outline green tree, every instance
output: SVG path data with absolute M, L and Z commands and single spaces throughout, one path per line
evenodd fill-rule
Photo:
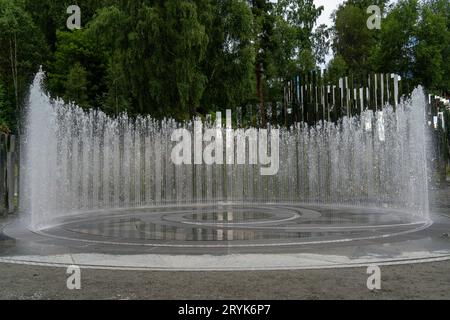
M 227 108 L 243 107 L 254 98 L 255 93 L 254 76 L 255 54 L 252 42 L 253 37 L 252 28 L 252 21 L 253 17 L 250 8 L 245 1 L 239 0 L 219 0 L 213 8 L 213 21 L 211 26 L 207 29 L 209 39 L 207 53 L 207 59 L 204 60 L 203 67 L 204 73 L 207 79 L 207 84 L 201 102 L 201 112 L 205 113 L 211 110 L 223 110 Z
M 16 116 L 11 121 L 10 125 L 13 129 L 17 123 L 25 95 L 29 85 L 43 58 L 46 53 L 46 48 L 45 41 L 42 34 L 34 24 L 32 18 L 24 9 L 24 3 L 20 0 L 15 1 L 9 0 L 0 0 L 0 49 L 0 76 L 5 86 L 5 90 L 12 94 L 7 96 L 10 106 L 14 106 Z
M 314 30 L 317 20 L 320 16 L 324 8 L 322 7 L 316 7 L 313 0 L 279 0 L 275 8 L 276 24 L 275 30 L 276 46 L 277 50 L 271 58 L 276 65 L 276 76 L 290 79 L 300 71 L 310 71 L 316 68 L 317 65 L 323 63 L 328 49 L 328 31 L 326 25 L 320 25 Z
M 104 50 L 99 44 L 89 37 L 84 29 L 80 30 L 68 31 L 58 31 L 57 34 L 58 41 L 56 51 L 54 54 L 54 61 L 50 66 L 48 78 L 48 87 L 54 95 L 62 97 L 72 96 L 66 92 L 69 75 L 73 77 L 76 75 L 69 73 L 83 70 L 83 75 L 86 79 L 87 93 L 88 97 L 82 101 L 76 101 L 81 107 L 92 107 L 97 108 L 101 107 L 102 101 L 102 93 L 106 90 L 105 77 L 106 68 L 105 63 Z
M 79 64 L 80 63 L 76 63 L 71 67 L 64 85 L 65 89 L 64 96 L 63 96 L 66 101 L 75 101 L 79 104 L 85 107 L 89 107 L 88 88 L 87 72 L 84 67 Z
M 328 50 L 328 29 L 324 26 L 319 26 L 314 33 L 314 27 L 318 18 L 323 11 L 323 7 L 316 7 L 313 0 L 281 0 L 274 4 L 262 0 L 260 1 L 252 1 L 256 27 L 254 32 L 257 36 L 255 48 L 256 55 L 256 76 L 257 94 L 259 98 L 260 110 L 263 126 L 265 122 L 265 112 L 264 101 L 268 99 L 272 102 L 281 101 L 284 83 L 288 79 L 302 71 L 310 71 L 316 68 L 317 64 L 323 62 L 325 55 Z
M 255 46 L 255 68 L 256 90 L 259 103 L 259 111 L 261 119 L 261 124 L 264 128 L 267 124 L 267 119 L 264 96 L 265 82 L 267 78 L 267 72 L 271 67 L 270 54 L 275 48 L 275 44 L 273 36 L 275 17 L 271 13 L 273 9 L 273 6 L 271 2 L 266 0 L 250 0 L 253 16 L 253 30 Z
M 195 115 L 198 108 L 206 86 L 206 78 L 202 71 L 202 64 L 205 59 L 209 39 L 207 35 L 205 26 L 211 18 L 209 6 L 212 2 L 205 0 L 189 1 L 185 0 L 181 1 L 171 0 L 149 4 L 143 1 L 138 5 L 136 1 L 122 1 L 120 6 L 113 6 L 100 11 L 88 26 L 89 31 L 102 42 L 113 48 L 109 53 L 109 71 L 115 70 L 115 76 L 109 75 L 109 80 L 121 79 L 121 86 L 127 89 L 121 92 L 129 92 L 132 105 L 135 113 L 151 113 L 158 117 L 172 116 L 182 119 Z M 111 33 L 116 29 L 118 24 L 121 28 L 120 33 Z M 122 78 L 116 73 L 124 70 Z M 111 64 L 118 64 L 118 67 L 111 67 Z
M 348 75 L 348 67 L 343 57 L 339 55 L 337 55 L 333 57 L 333 58 L 329 63 L 327 67 L 328 74 L 331 80 L 335 82 L 339 79 L 347 75 Z
M 277 3 L 274 10 L 275 22 L 274 33 L 273 38 L 275 43 L 274 50 L 268 55 L 270 63 L 267 72 L 267 100 L 272 102 L 272 106 L 278 107 L 283 99 L 284 86 L 286 85 L 286 81 L 291 79 L 300 73 L 306 73 L 317 69 L 317 66 L 325 61 L 325 56 L 329 48 L 328 33 L 328 29 L 324 24 L 315 28 L 317 20 L 323 11 L 323 7 L 316 7 L 313 0 L 282 0 Z
M 118 115 L 123 112 L 133 113 L 133 96 L 130 94 L 131 88 L 128 81 L 132 76 L 127 74 L 126 66 L 127 52 L 124 48 L 129 45 L 126 31 L 129 27 L 130 20 L 127 14 L 116 6 L 111 6 L 99 9 L 94 18 L 88 25 L 86 29 L 86 35 L 92 42 L 97 44 L 104 53 L 104 60 L 106 65 L 105 78 L 104 80 L 106 89 L 101 96 L 102 102 L 102 109 L 110 114 Z M 147 109 L 146 112 L 153 111 Z
M 401 0 L 388 14 L 382 25 L 380 43 L 374 51 L 374 55 L 372 61 L 375 70 L 384 73 L 399 73 L 405 80 L 413 77 L 412 68 L 415 58 L 415 49 L 417 29 L 417 25 L 420 14 L 419 4 L 418 0 Z
M 67 12 L 67 8 L 71 5 L 77 5 L 81 8 L 82 25 L 84 26 L 88 24 L 98 9 L 108 5 L 113 5 L 119 1 L 113 0 L 85 0 L 81 1 L 73 0 L 21 0 L 25 2 L 25 7 L 28 13 L 32 16 L 33 20 L 43 33 L 52 52 L 56 51 L 57 35 L 57 31 L 67 31 L 66 22 L 69 15 Z
M 413 87 L 421 83 L 428 89 L 437 93 L 442 94 L 449 91 L 450 83 L 448 75 L 450 71 L 450 28 L 450 3 L 446 0 L 429 0 L 425 1 L 413 0 L 401 0 L 389 7 L 382 22 L 381 30 L 369 30 L 365 23 L 367 17 L 364 9 L 373 1 L 363 0 L 359 1 L 349 0 L 339 7 L 334 16 L 335 23 L 333 45 L 335 53 L 335 59 L 329 64 L 335 74 L 338 66 L 346 66 L 349 72 L 354 74 L 371 72 L 396 73 L 400 74 L 404 81 L 409 81 Z M 381 6 L 385 9 L 385 1 L 379 1 Z
M 350 72 L 354 74 L 361 74 L 375 71 L 372 62 L 374 52 L 379 42 L 380 30 L 375 29 L 371 31 L 367 26 L 367 21 L 369 17 L 366 9 L 371 5 L 378 5 L 382 11 L 384 11 L 387 0 L 380 0 L 376 1 L 370 0 L 348 0 L 340 5 L 333 15 L 334 24 L 333 31 L 333 52 L 343 58 Z
M 449 14 L 450 6 L 448 1 L 441 1 L 430 1 L 425 3 L 422 8 L 421 17 L 418 27 L 417 34 L 417 43 L 415 49 L 415 62 L 414 71 L 417 82 L 432 90 L 439 92 L 448 91 L 450 87 L 449 73 L 450 69 L 450 43 Z

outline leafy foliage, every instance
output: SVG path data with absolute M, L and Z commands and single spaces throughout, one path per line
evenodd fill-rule
M 365 22 L 368 16 L 366 10 L 372 1 L 357 1 L 349 0 L 339 7 L 334 16 L 335 25 L 334 27 L 333 48 L 335 52 L 335 59 L 329 64 L 329 68 L 343 76 L 343 72 L 362 73 L 372 72 L 399 73 L 405 81 L 410 81 L 413 86 L 421 84 L 430 90 L 440 94 L 444 94 L 450 92 L 450 83 L 448 75 L 450 74 L 450 3 L 446 0 L 430 0 L 426 1 L 412 0 L 401 0 L 387 8 L 386 1 L 378 1 L 378 5 L 384 8 L 385 13 L 380 30 L 369 30 L 366 26 Z M 337 66 L 343 66 L 344 61 L 347 68 L 337 68 Z
M 388 6 L 388 0 L 347 0 L 334 12 L 334 27 L 317 26 L 317 20 L 324 8 L 315 6 L 313 0 L 167 0 L 90 0 L 78 1 L 82 14 L 82 30 L 69 31 L 66 27 L 67 8 L 74 1 L 66 0 L 0 0 L 0 121 L 14 129 L 30 82 L 41 64 L 48 73 L 47 86 L 51 94 L 74 102 L 85 108 L 98 108 L 114 116 L 127 111 L 130 115 L 151 114 L 155 117 L 173 117 L 180 120 L 228 108 L 258 106 L 261 120 L 265 118 L 266 104 L 280 104 L 284 83 L 298 73 L 314 70 L 324 63 L 329 47 L 333 47 L 335 55 L 328 67 L 330 78 L 337 78 L 347 73 L 388 72 L 399 73 L 414 84 L 420 83 L 439 93 L 448 92 L 450 87 L 450 5 L 448 0 L 399 0 L 396 4 Z M 369 30 L 366 25 L 368 5 L 380 5 L 384 12 L 381 30 Z
M 15 127 L 29 83 L 33 76 L 45 59 L 45 54 L 47 53 L 46 46 L 43 35 L 35 25 L 30 15 L 25 11 L 23 1 L 0 0 L 0 81 L 5 91 L 4 95 L 7 102 L 7 107 L 3 106 L 1 112 L 3 120 L 11 127 Z

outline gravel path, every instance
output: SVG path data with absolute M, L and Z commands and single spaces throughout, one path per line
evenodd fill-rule
M 82 290 L 67 290 L 65 269 L 4 264 L 0 264 L 0 299 L 450 299 L 450 262 L 422 264 L 382 267 L 382 290 L 374 292 L 369 291 L 366 286 L 367 277 L 365 268 L 329 270 L 246 272 L 147 272 L 82 270 L 81 277 Z

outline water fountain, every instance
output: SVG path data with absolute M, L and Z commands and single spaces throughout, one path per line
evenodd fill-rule
M 427 219 L 428 201 L 425 144 L 425 98 L 419 88 L 414 92 L 412 100 L 405 101 L 394 110 L 390 106 L 375 115 L 367 110 L 361 117 L 345 118 L 337 124 L 324 122 L 312 127 L 301 124 L 280 131 L 280 169 L 275 176 L 263 176 L 259 174 L 261 165 L 173 164 L 170 154 L 174 145 L 170 138 L 173 131 L 181 126 L 193 131 L 192 122 L 180 124 L 172 120 L 157 121 L 149 117 L 128 118 L 126 114 L 114 119 L 99 111 L 87 111 L 59 100 L 51 100 L 42 89 L 44 74 L 40 71 L 31 88 L 23 169 L 24 186 L 23 209 L 31 214 L 31 224 L 34 229 L 44 228 L 60 218 L 96 210 L 138 208 L 176 204 L 259 203 L 305 203 L 321 205 L 407 209 L 411 216 L 420 219 Z M 221 128 L 225 137 L 225 129 Z
M 188 164 L 174 164 L 171 155 L 175 143 L 170 138 L 175 129 L 183 128 L 194 134 L 194 122 L 179 123 L 169 119 L 160 121 L 147 117 L 129 118 L 126 114 L 113 118 L 94 110 L 85 111 L 74 105 L 50 98 L 43 89 L 44 73 L 39 71 L 31 87 L 26 120 L 26 133 L 22 147 L 21 180 L 21 210 L 29 230 L 13 226 L 6 230 L 12 237 L 33 243 L 34 251 L 28 246 L 13 257 L 0 257 L 0 260 L 35 261 L 42 263 L 79 264 L 100 267 L 200 270 L 209 269 L 269 269 L 340 266 L 435 257 L 437 251 L 418 252 L 414 241 L 421 241 L 432 223 L 429 216 L 426 141 L 425 98 L 421 88 L 415 89 L 411 99 L 404 100 L 394 108 L 389 106 L 378 112 L 365 111 L 359 116 L 341 119 L 338 123 L 321 122 L 314 126 L 297 124 L 289 128 L 272 128 L 273 132 L 279 132 L 279 172 L 267 177 L 259 173 L 264 164 Z M 221 132 L 225 138 L 228 130 L 219 121 L 204 124 Z M 439 250 L 439 258 L 450 256 L 449 252 Z

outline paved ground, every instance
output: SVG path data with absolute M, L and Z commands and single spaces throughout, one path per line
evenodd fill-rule
M 81 279 L 82 289 L 73 291 L 66 288 L 66 269 L 5 264 L 0 264 L 0 299 L 450 299 L 450 261 L 444 262 L 381 267 L 382 289 L 375 292 L 369 291 L 366 286 L 367 276 L 365 268 L 325 270 L 249 272 L 153 272 L 82 270 Z M 450 196 L 450 189 L 433 193 L 440 199 L 433 201 L 441 212 L 449 212 Z
M 367 277 L 365 268 L 332 270 L 249 272 L 141 272 L 117 271 L 82 270 L 82 290 L 69 291 L 66 286 L 66 274 L 64 269 L 40 267 L 0 264 L 0 299 L 450 299 L 450 262 L 382 267 L 382 290 L 375 292 L 369 291 L 366 286 Z

